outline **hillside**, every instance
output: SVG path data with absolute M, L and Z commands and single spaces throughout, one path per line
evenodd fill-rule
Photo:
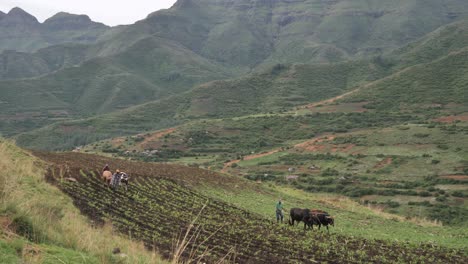
M 85 118 L 126 108 L 186 91 L 204 82 L 240 76 L 252 70 L 269 71 L 273 65 L 303 63 L 314 65 L 318 71 L 333 68 L 328 84 L 322 87 L 310 78 L 315 88 L 307 91 L 305 85 L 286 82 L 284 86 L 262 91 L 258 95 L 267 98 L 241 103 L 236 97 L 252 91 L 250 85 L 240 88 L 246 81 L 207 84 L 212 89 L 219 85 L 240 89 L 220 93 L 221 100 L 207 99 L 199 89 L 194 92 L 193 104 L 183 116 L 214 115 L 212 111 L 218 111 L 217 116 L 227 116 L 279 109 L 333 96 L 364 80 L 362 57 L 389 52 L 449 23 L 456 23 L 442 32 L 448 32 L 454 27 L 460 28 L 459 33 L 464 33 L 462 20 L 468 7 L 465 1 L 453 0 L 442 3 L 432 0 L 421 8 L 417 1 L 407 1 L 403 6 L 396 2 L 382 3 L 378 1 L 321 1 L 311 0 L 299 2 L 275 1 L 179 1 L 171 9 L 159 11 L 132 25 L 113 28 L 103 31 L 95 30 L 98 26 L 86 17 L 60 13 L 39 25 L 34 17 L 17 8 L 2 17 L 6 29 L 21 28 L 31 37 L 54 39 L 50 45 L 59 44 L 34 53 L 5 52 L 0 56 L 3 66 L 0 70 L 1 78 L 9 80 L 0 82 L 2 95 L 0 107 L 2 111 L 1 131 L 3 135 L 10 136 L 48 125 L 57 121 Z M 417 52 L 408 48 L 391 55 L 370 59 L 377 69 L 370 69 L 369 82 L 398 69 L 433 59 L 443 54 L 409 60 L 401 60 L 405 53 Z M 90 40 L 86 45 L 64 44 L 60 41 L 82 43 L 68 38 L 80 35 L 80 30 L 99 35 L 99 39 L 81 37 Z M 225 109 L 216 102 L 226 102 L 228 96 L 234 96 Z M 341 62 L 339 66 L 322 66 L 321 62 Z M 336 82 L 332 78 L 338 78 L 339 86 L 330 90 L 329 84 Z M 430 50 L 437 45 L 421 45 L 419 49 Z M 463 34 L 447 34 L 446 41 L 453 37 L 463 36 Z M 338 76 L 336 70 L 340 71 L 351 80 Z M 260 86 L 267 85 L 269 81 L 261 81 Z M 344 68 L 356 66 L 356 71 Z M 153 130 L 163 126 L 149 127 Z M 23 39 L 22 45 L 30 42 Z M 408 16 L 415 19 L 401 19 Z M 16 41 L 13 35 L 9 40 Z M 43 27 L 50 31 L 41 31 Z
M 466 76 L 466 50 L 462 49 L 439 58 L 440 53 L 436 52 L 433 56 L 434 61 L 418 64 L 400 70 L 399 64 L 388 63 L 377 58 L 370 61 L 354 61 L 330 64 L 300 65 L 278 65 L 264 71 L 241 78 L 204 84 L 186 93 L 162 100 L 149 103 L 105 116 L 55 125 L 30 133 L 22 135 L 18 138 L 19 144 L 35 148 L 50 146 L 49 142 L 60 142 L 54 148 L 71 147 L 74 141 L 75 145 L 88 144 L 94 140 L 114 136 L 136 134 L 150 130 L 155 130 L 179 124 L 195 119 L 204 118 L 223 118 L 270 112 L 276 113 L 329 98 L 353 90 L 357 91 L 341 100 L 350 103 L 359 104 L 367 109 L 375 109 L 376 116 L 388 116 L 387 110 L 403 110 L 423 114 L 424 118 L 416 115 L 403 120 L 421 120 L 441 113 L 431 105 L 440 104 L 442 108 L 450 103 L 464 104 L 466 93 L 464 86 Z M 419 51 L 430 50 L 430 46 L 413 45 L 419 47 Z M 346 116 L 340 116 L 336 120 L 346 120 Z M 408 49 L 408 54 L 414 54 L 413 49 Z M 343 125 L 350 122 L 336 121 Z M 462 27 L 466 24 L 461 23 L 457 27 Z M 61 129 L 69 126 L 73 129 Z
M 73 200 L 58 189 L 45 181 L 46 164 L 25 151 L 20 149 L 10 142 L 0 138 L 0 165 L 3 172 L 0 178 L 0 262 L 5 263 L 114 263 L 122 261 L 127 261 L 133 263 L 165 263 L 160 256 L 152 252 L 146 251 L 142 244 L 116 234 L 109 225 L 98 229 L 73 205 Z M 126 254 L 111 254 L 115 247 L 119 248 Z
M 56 120 L 78 118 L 115 111 L 152 100 L 159 99 L 188 90 L 195 85 L 215 79 L 223 79 L 229 76 L 228 71 L 173 42 L 152 37 L 136 43 L 134 48 L 112 57 L 95 58 L 82 63 L 78 66 L 60 70 L 53 74 L 31 79 L 11 80 L 0 81 L 0 86 L 2 90 L 0 108 L 2 112 L 2 132 L 6 135 L 10 135 L 36 127 L 42 126 Z M 46 49 L 40 52 L 47 53 Z
M 467 147 L 463 143 L 466 136 L 466 117 L 468 110 L 466 89 L 467 57 L 466 48 L 429 63 L 413 66 L 384 78 L 364 85 L 342 96 L 295 108 L 290 111 L 274 112 L 219 119 L 205 119 L 178 125 L 170 129 L 103 141 L 87 146 L 82 150 L 147 161 L 169 161 L 207 167 L 247 177 L 253 180 L 265 180 L 285 184 L 285 177 L 291 174 L 301 179 L 293 184 L 296 188 L 312 191 L 324 190 L 339 193 L 384 206 L 386 210 L 410 217 L 414 216 L 413 207 L 418 208 L 417 214 L 451 224 L 463 224 L 467 211 L 464 203 L 466 195 L 466 159 Z M 452 219 L 441 219 L 440 213 L 447 210 L 453 215 Z M 297 172 L 288 172 L 288 168 L 297 167 Z M 308 169 L 317 166 L 321 169 Z M 245 111 L 247 106 L 239 107 Z
M 344 99 L 345 102 L 369 102 L 366 107 L 371 109 L 375 108 L 378 111 L 418 111 L 423 112 L 429 109 L 446 106 L 452 104 L 467 106 L 467 101 L 468 91 L 466 87 L 468 83 L 468 49 L 466 48 L 461 50 L 452 52 L 448 55 L 432 62 L 411 67 L 383 79 L 370 84 Z
M 356 85 L 363 83 L 369 80 L 375 80 L 385 75 L 385 68 L 367 61 L 333 64 L 307 65 L 278 65 L 260 73 L 254 73 L 245 77 L 231 80 L 210 82 L 199 86 L 192 90 L 164 99 L 148 103 L 105 115 L 81 120 L 58 123 L 34 132 L 21 135 L 18 139 L 19 144 L 26 144 L 32 148 L 42 148 L 46 146 L 53 146 L 57 149 L 69 148 L 77 144 L 86 144 L 98 139 L 120 135 L 129 135 L 162 128 L 201 118 L 218 118 L 239 116 L 264 112 L 272 112 L 284 111 L 292 107 L 306 104 L 312 101 L 318 101 L 348 91 Z M 57 142 L 51 145 L 46 142 Z M 61 129 L 68 127 L 72 129 Z
M 220 258 L 242 262 L 262 263 L 271 261 L 282 262 L 293 259 L 307 263 L 318 261 L 350 262 L 357 261 L 378 261 L 384 263 L 413 261 L 417 259 L 437 263 L 442 261 L 463 262 L 465 257 L 457 250 L 450 249 L 452 254 L 446 255 L 446 248 L 437 246 L 463 247 L 464 243 L 455 236 L 457 229 L 426 224 L 418 225 L 389 215 L 379 214 L 345 199 L 320 195 L 306 195 L 289 190 L 260 186 L 238 178 L 195 168 L 171 165 L 127 162 L 123 160 L 114 160 L 98 156 L 72 153 L 53 154 L 49 153 L 35 153 L 50 164 L 47 179 L 73 198 L 75 205 L 98 225 L 106 219 L 118 230 L 144 242 L 148 248 L 156 247 L 166 257 L 170 255 L 174 239 L 183 235 L 194 236 L 187 246 L 193 249 L 184 253 L 182 257 L 199 256 L 206 261 L 213 261 Z M 321 208 L 331 212 L 337 220 L 335 228 L 331 227 L 330 236 L 318 230 L 304 236 L 301 228 L 292 227 L 286 228 L 271 222 L 271 206 L 279 195 L 288 206 L 303 206 Z M 106 163 L 130 173 L 132 181 L 129 190 L 112 191 L 102 185 L 97 175 L 99 168 Z M 74 177 L 78 182 L 63 181 L 68 177 Z M 394 239 L 404 239 L 409 243 L 396 243 Z M 418 243 L 432 240 L 433 246 Z M 302 236 L 302 242 L 298 244 L 293 239 Z M 282 245 L 273 251 L 268 249 L 276 245 Z M 360 254 L 354 254 L 354 247 L 359 250 Z M 364 248 L 363 243 L 374 246 Z M 402 256 L 394 252 L 405 252 Z M 346 240 L 347 247 L 341 246 Z M 365 223 L 358 219 L 367 219 Z M 192 229 L 187 229 L 192 222 Z M 322 248 L 329 250 L 316 250 Z
M 53 72 L 67 67 L 71 67 L 79 64 L 83 61 L 87 59 L 88 55 L 87 56 L 88 47 L 81 44 L 62 44 L 64 45 L 50 47 L 41 49 L 34 53 L 29 53 L 13 51 L 5 51 L 0 54 L 0 63 L 2 66 L 0 69 L 0 80 L 17 79 L 35 77 L 42 75 L 49 74 Z
M 462 0 L 438 1 L 434 0 L 426 1 L 423 5 L 415 0 L 402 2 L 398 1 L 384 2 L 375 0 L 369 1 L 356 0 L 352 1 L 319 1 L 315 0 L 297 1 L 276 0 L 266 1 L 255 0 L 243 1 L 224 0 L 220 1 L 206 0 L 197 1 L 189 0 L 180 0 L 170 9 L 156 12 L 134 25 L 111 32 L 104 39 L 118 42 L 123 39 L 137 39 L 149 34 L 177 41 L 202 56 L 227 65 L 236 65 L 240 67 L 252 67 L 262 64 L 270 65 L 280 63 L 300 62 L 305 63 L 338 61 L 352 57 L 377 53 L 399 47 L 419 38 L 441 26 L 467 16 L 468 4 Z
M 157 11 L 131 25 L 109 27 L 92 21 L 88 16 L 60 12 L 42 23 L 19 7 L 0 15 L 0 204 L 0 263 L 370 263 L 468 263 L 468 0 L 178 0 L 171 8 Z M 287 223 L 290 208 L 313 208 L 327 211 L 334 219 L 334 225 L 307 229 Z M 99 175 L 105 163 L 130 175 L 129 189 L 107 187 Z M 274 207 L 279 198 L 284 202 L 286 223 L 275 222 Z
M 456 22 L 446 25 L 407 45 L 391 52 L 388 56 L 389 60 L 391 58 L 398 59 L 401 65 L 407 66 L 422 63 L 426 63 L 438 59 L 451 53 L 462 49 L 468 46 L 468 19 L 463 19 Z

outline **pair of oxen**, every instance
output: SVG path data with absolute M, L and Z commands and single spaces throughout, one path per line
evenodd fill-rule
M 316 209 L 310 209 L 292 208 L 290 211 L 289 225 L 294 225 L 295 221 L 297 224 L 302 221 L 304 224 L 304 230 L 310 227 L 313 231 L 313 225 L 317 225 L 319 230 L 322 225 L 326 226 L 328 232 L 329 230 L 328 225 L 334 226 L 334 219 L 331 215 L 326 212 L 322 210 Z
M 124 185 L 125 190 L 129 189 L 128 188 L 128 185 L 129 177 L 127 173 L 123 172 L 117 171 L 113 174 L 110 170 L 106 170 L 102 172 L 102 179 L 107 185 L 108 186 L 116 190 L 119 186 Z

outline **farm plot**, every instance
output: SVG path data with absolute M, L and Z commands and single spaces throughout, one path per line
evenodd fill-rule
M 464 252 L 425 245 L 418 246 L 343 236 L 324 232 L 304 232 L 299 228 L 289 228 L 285 225 L 279 225 L 254 213 L 209 197 L 192 189 L 180 179 L 188 179 L 193 182 L 207 180 L 213 175 L 197 169 L 189 169 L 193 174 L 189 176 L 179 175 L 186 172 L 179 166 L 146 164 L 146 170 L 140 167 L 144 164 L 110 160 L 106 161 L 122 163 L 133 178 L 128 192 L 122 189 L 114 191 L 104 186 L 98 176 L 98 171 L 89 165 L 102 158 L 90 155 L 72 154 L 42 154 L 38 155 L 53 164 L 48 169 L 47 179 L 73 198 L 75 205 L 98 225 L 108 221 L 121 233 L 144 242 L 148 248 L 155 248 L 166 257 L 170 257 L 179 238 L 187 232 L 193 237 L 183 255 L 184 259 L 199 260 L 210 263 L 224 258 L 230 262 L 243 263 L 289 263 L 293 262 L 310 263 L 322 262 L 339 263 L 360 263 L 364 262 L 381 263 L 466 263 L 468 259 Z M 141 173 L 144 171 L 158 171 L 158 167 L 165 173 Z M 76 181 L 66 181 L 65 177 L 73 177 Z M 198 214 L 199 216 L 190 230 L 189 227 Z

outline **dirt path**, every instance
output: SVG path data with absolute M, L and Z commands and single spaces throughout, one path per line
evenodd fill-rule
M 169 134 L 174 132 L 177 129 L 175 128 L 167 128 L 169 129 L 162 130 L 154 133 L 149 136 L 144 138 L 140 145 L 144 145 L 148 143 L 149 142 L 157 140 Z
M 464 181 L 468 181 L 468 175 L 443 175 L 445 176 L 440 176 L 440 178 L 448 179 L 459 180 Z
M 393 161 L 394 160 L 390 157 L 389 157 L 387 158 L 386 158 L 378 163 L 374 166 L 374 169 L 380 169 L 386 166 L 391 164 Z
M 452 123 L 456 121 L 468 121 L 468 114 L 462 114 L 464 115 L 451 116 L 439 117 L 441 118 L 434 119 L 434 121 L 444 123 Z
M 243 160 L 251 160 L 271 155 L 280 151 L 282 150 L 280 149 L 275 149 L 270 151 L 256 154 L 248 155 L 243 158 Z M 236 159 L 238 160 L 232 160 L 228 162 L 224 163 L 223 169 L 220 171 L 223 173 L 225 173 L 229 167 L 241 161 L 242 160 Z
M 309 104 L 303 107 L 306 108 L 312 108 L 322 105 L 333 103 L 336 101 L 348 96 L 355 93 L 361 89 L 359 88 L 345 93 L 338 96 L 321 101 Z
M 324 136 L 317 137 L 301 143 L 294 145 L 294 148 L 301 148 L 310 151 L 316 151 L 321 149 L 317 146 L 313 146 L 317 143 L 323 142 L 326 141 L 330 141 L 335 139 L 335 136 L 327 135 L 322 135 Z

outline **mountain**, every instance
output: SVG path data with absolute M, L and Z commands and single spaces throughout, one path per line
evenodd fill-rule
M 430 109 L 442 107 L 452 104 L 464 106 L 468 106 L 468 89 L 466 89 L 468 82 L 468 45 L 467 48 L 452 52 L 448 55 L 437 60 L 407 68 L 390 76 L 374 82 L 345 99 L 346 102 L 369 102 L 366 107 L 380 111 L 417 111 L 428 112 Z
M 336 96 L 355 87 L 381 78 L 410 66 L 446 56 L 445 45 L 456 42 L 461 44 L 452 46 L 454 51 L 463 45 L 464 23 L 461 19 L 467 14 L 468 2 L 459 0 L 441 1 L 428 0 L 423 4 L 416 0 L 383 2 L 379 1 L 321 1 L 315 0 L 299 1 L 271 0 L 215 1 L 211 0 L 185 1 L 180 0 L 171 9 L 158 11 L 132 25 L 116 27 L 105 31 L 95 44 L 78 46 L 67 54 L 62 45 L 47 48 L 49 60 L 35 57 L 17 59 L 18 65 L 12 64 L 3 70 L 5 78 L 12 75 L 9 80 L 0 82 L 2 91 L 0 108 L 2 112 L 1 132 L 10 136 L 59 121 L 93 117 L 90 122 L 96 125 L 103 120 L 119 120 L 121 116 L 130 117 L 134 109 L 147 109 L 135 113 L 144 124 L 137 124 L 138 118 L 127 120 L 131 124 L 125 132 L 118 130 L 94 136 L 98 138 L 119 134 L 137 133 L 139 128 L 151 130 L 182 122 L 187 118 L 228 117 L 267 111 L 276 111 Z M 53 22 L 70 19 L 70 25 L 84 23 L 85 17 L 60 14 L 42 24 L 61 25 Z M 194 87 L 206 82 L 240 76 L 250 71 L 251 75 L 231 80 L 208 83 L 190 91 Z M 109 119 L 100 115 L 131 107 Z M 446 44 L 436 46 L 442 35 Z M 148 122 L 159 111 L 164 114 Z M 31 79 L 12 80 L 19 77 L 35 77 Z M 44 67 L 51 61 L 57 65 Z M 155 100 L 143 106 L 136 105 Z M 425 58 L 420 57 L 421 52 L 426 53 Z M 459 34 L 451 33 L 455 28 Z M 27 64 L 32 68 L 20 66 Z
M 221 66 L 215 64 L 186 49 L 177 43 L 168 40 L 151 37 L 140 41 L 126 52 L 110 57 L 100 57 L 92 59 L 74 67 L 69 67 L 39 78 L 0 81 L 2 91 L 0 95 L 2 116 L 1 121 L 2 132 L 8 135 L 15 134 L 24 129 L 30 130 L 32 121 L 36 127 L 52 122 L 58 118 L 82 118 L 92 115 L 105 113 L 122 109 L 149 101 L 160 99 L 189 90 L 194 86 L 208 81 L 230 77 L 230 73 Z M 64 63 L 62 58 L 59 62 Z
M 94 140 L 121 135 L 129 135 L 172 126 L 195 119 L 232 117 L 259 113 L 284 111 L 293 107 L 329 98 L 348 91 L 354 87 L 372 80 L 376 80 L 386 75 L 386 69 L 368 61 L 333 64 L 307 65 L 303 64 L 293 65 L 278 65 L 264 72 L 256 73 L 240 78 L 222 81 L 215 81 L 204 84 L 184 93 L 119 111 L 82 120 L 63 122 L 29 133 L 22 135 L 18 138 L 18 143 L 33 148 L 42 148 L 48 146 L 52 141 L 56 142 L 52 147 L 58 149 L 69 148 L 76 144 L 86 144 Z
M 463 19 L 442 27 L 428 34 L 422 38 L 403 47 L 393 51 L 387 57 L 392 57 L 398 60 L 403 65 L 413 65 L 418 63 L 429 62 L 447 55 L 452 52 L 462 49 L 468 46 L 468 19 Z
M 74 15 L 66 13 L 60 13 L 48 19 L 42 24 L 33 16 L 21 9 L 17 7 L 11 10 L 8 14 L 0 15 L 0 34 L 2 37 L 2 41 L 0 41 L 0 52 L 6 50 L 14 50 L 22 52 L 33 52 L 39 49 L 53 45 L 70 42 L 86 44 L 95 43 L 99 37 L 110 28 L 101 23 L 92 22 L 86 15 Z
M 150 15 L 146 19 L 126 28 L 115 37 L 122 40 L 124 35 L 149 34 L 175 40 L 203 56 L 221 63 L 252 68 L 263 63 L 270 64 L 274 63 L 335 61 L 357 56 L 377 53 L 396 48 L 419 38 L 441 26 L 466 16 L 468 12 L 468 2 L 461 0 L 440 1 L 434 0 L 425 1 L 423 5 L 419 0 L 402 1 L 353 0 L 320 1 L 316 0 L 297 1 L 275 0 L 245 0 L 241 1 L 225 0 L 221 1 L 207 0 L 196 1 L 180 0 L 171 9 L 157 12 Z
M 375 63 L 353 62 L 337 64 L 277 66 L 270 71 L 232 80 L 211 82 L 200 86 L 186 93 L 98 117 L 55 124 L 32 132 L 23 134 L 18 137 L 18 144 L 32 148 L 48 148 L 61 149 L 92 142 L 96 140 L 116 136 L 135 134 L 177 125 L 201 118 L 222 118 L 270 112 L 276 116 L 280 112 L 311 102 L 325 99 L 351 91 L 342 99 L 338 97 L 336 101 L 347 103 L 360 103 L 367 109 L 371 109 L 375 114 L 368 116 L 365 120 L 395 119 L 391 122 L 425 119 L 438 114 L 439 108 L 449 112 L 450 103 L 466 107 L 466 84 L 468 68 L 468 49 L 461 49 L 437 60 L 408 67 L 383 78 L 388 73 L 388 69 Z M 347 124 L 347 115 L 339 117 L 341 121 L 332 125 Z M 408 116 L 388 117 L 389 113 L 400 113 L 401 111 Z M 420 113 L 422 117 L 411 116 L 411 113 Z
M 240 1 L 226 0 L 202 0 L 198 1 L 178 0 L 172 8 L 151 13 L 147 18 L 128 26 L 122 26 L 110 29 L 99 39 L 98 47 L 100 56 L 106 56 L 118 53 L 128 48 L 138 41 L 149 36 L 154 36 L 175 41 L 196 53 L 206 58 L 229 67 L 237 67 L 245 72 L 257 67 L 266 67 L 279 63 L 297 63 L 334 62 L 359 57 L 378 54 L 398 48 L 423 36 L 444 25 L 466 17 L 468 13 L 468 3 L 463 0 L 454 0 L 444 1 L 430 0 L 423 3 L 419 0 L 400 1 L 356 0 L 335 0 L 331 1 L 313 0 L 296 1 L 282 0 L 244 0 Z
M 89 51 L 88 47 L 82 44 L 74 44 L 70 43 L 41 49 L 34 53 L 16 52 L 18 51 L 7 50 L 0 54 L 0 80 L 15 79 L 35 77 L 42 75 L 49 74 L 60 69 L 78 65 L 88 57 L 87 52 Z

